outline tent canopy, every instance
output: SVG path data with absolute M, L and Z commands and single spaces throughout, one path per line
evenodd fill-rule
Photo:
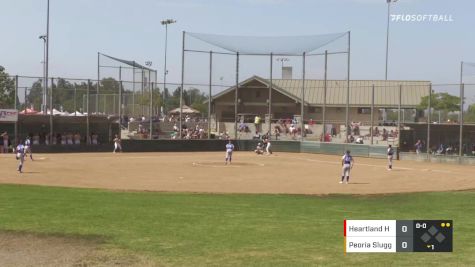
M 183 105 L 182 112 L 184 114 L 199 114 L 201 113 L 197 110 L 190 107 L 186 105 Z M 178 114 L 180 113 L 180 109 L 179 107 L 174 109 L 168 112 L 171 114 Z

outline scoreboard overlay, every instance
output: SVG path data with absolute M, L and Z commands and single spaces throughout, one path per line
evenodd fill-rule
M 344 220 L 344 253 L 384 253 L 407 252 L 453 252 L 453 220 Z

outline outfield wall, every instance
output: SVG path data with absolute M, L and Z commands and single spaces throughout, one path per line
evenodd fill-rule
M 386 146 L 378 146 L 332 143 L 324 143 L 313 141 L 272 141 L 272 150 L 276 152 L 311 153 L 339 155 L 343 154 L 345 150 L 350 150 L 354 156 L 381 158 L 386 157 Z M 227 141 L 223 140 L 123 140 L 122 145 L 125 152 L 183 152 L 206 151 L 224 151 Z M 114 149 L 112 143 L 97 145 L 55 145 L 47 146 L 41 145 L 32 147 L 35 153 L 66 153 L 89 152 L 110 152 Z M 235 140 L 233 142 L 237 151 L 253 151 L 260 140 Z
M 427 153 L 423 153 L 419 154 L 406 152 L 402 153 L 401 151 L 400 155 L 400 159 L 402 160 L 406 160 L 421 161 L 439 163 L 449 163 L 456 164 L 471 165 L 475 165 L 475 157 L 471 156 L 467 156 L 461 157 L 453 155 L 432 155 L 434 154 L 428 155 Z
M 386 158 L 386 151 L 387 147 L 383 145 L 363 145 L 351 144 L 325 143 L 314 141 L 272 141 L 272 151 L 277 152 L 308 153 L 321 154 L 342 155 L 345 150 L 350 150 L 352 155 L 360 157 L 381 158 Z M 223 140 L 123 140 L 122 144 L 125 152 L 175 152 L 224 151 L 227 141 Z M 71 153 L 104 152 L 112 152 L 113 148 L 112 143 L 97 145 L 58 145 L 46 146 L 42 145 L 33 147 L 34 153 Z M 397 155 L 400 160 L 428 161 L 439 163 L 450 163 L 475 165 L 475 157 L 464 157 L 440 155 L 435 155 L 419 154 L 403 152 L 398 152 Z M 233 142 L 237 151 L 253 151 L 260 140 L 234 140 Z

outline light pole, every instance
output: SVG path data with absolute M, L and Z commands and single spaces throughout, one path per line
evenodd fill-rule
M 47 36 L 46 35 L 42 35 L 38 38 L 43 40 L 44 48 L 43 59 L 42 64 L 43 62 L 43 94 L 41 110 L 45 116 L 46 114 L 47 109 L 46 106 L 47 92 L 48 80 L 46 68 L 46 60 L 47 62 L 46 55 L 47 51 L 46 53 L 47 40 Z
M 390 17 L 390 7 L 391 3 L 394 3 L 398 1 L 399 0 L 386 0 L 387 2 L 387 26 L 386 51 L 386 55 L 385 74 L 385 80 L 387 80 L 388 74 L 388 58 L 389 40 L 389 35 Z
M 165 46 L 164 69 L 164 86 L 163 84 L 164 96 L 163 104 L 165 107 L 166 99 L 165 101 L 166 93 L 165 95 L 166 85 L 166 77 L 168 73 L 167 66 L 167 41 L 168 29 L 168 25 L 171 24 L 176 23 L 176 20 L 170 19 L 165 19 L 167 20 L 162 20 L 160 24 L 165 25 L 166 32 L 165 37 Z M 164 107 L 165 111 L 167 110 Z

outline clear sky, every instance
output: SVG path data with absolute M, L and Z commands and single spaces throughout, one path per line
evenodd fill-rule
M 97 51 L 142 63 L 148 60 L 153 62 L 152 68 L 158 69 L 159 73 L 163 72 L 165 30 L 159 21 L 168 18 L 177 19 L 177 23 L 169 26 L 168 81 L 180 82 L 181 62 L 181 31 L 236 35 L 271 36 L 305 35 L 351 31 L 352 39 L 351 70 L 352 79 L 384 79 L 387 5 L 385 0 L 86 0 L 50 0 L 50 76 L 59 77 L 96 78 Z M 429 80 L 435 83 L 454 83 L 459 81 L 460 60 L 475 62 L 475 15 L 475 3 L 471 0 L 400 0 L 392 4 L 392 14 L 436 14 L 451 15 L 453 22 L 390 22 L 390 56 L 389 79 L 420 80 Z M 42 76 L 43 42 L 37 38 L 46 31 L 46 0 L 0 0 L 0 22 L 1 27 L 0 62 L 11 74 Z M 193 75 L 207 76 L 206 63 L 203 68 L 192 69 Z M 252 63 L 246 67 L 247 73 L 260 72 L 252 69 Z M 229 68 L 231 78 L 233 69 Z M 289 65 L 298 63 L 291 61 Z

